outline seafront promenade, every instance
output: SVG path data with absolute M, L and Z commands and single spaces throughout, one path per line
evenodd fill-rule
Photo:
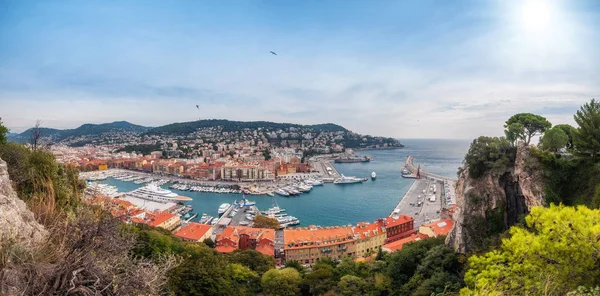
M 414 227 L 418 229 L 422 225 L 440 218 L 440 213 L 442 209 L 446 204 L 446 194 L 443 194 L 448 188 L 453 196 L 455 179 L 419 170 L 420 178 L 416 178 L 416 173 L 417 169 L 414 165 L 412 156 L 408 156 L 405 162 L 405 167 L 413 173 L 408 178 L 413 178 L 414 182 L 395 208 L 390 215 L 390 217 L 396 217 L 399 215 L 408 215 L 414 217 Z

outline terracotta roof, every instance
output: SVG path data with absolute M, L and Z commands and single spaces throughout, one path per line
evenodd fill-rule
M 309 226 L 311 227 L 306 228 L 284 229 L 284 243 L 286 248 L 291 248 L 290 245 L 296 245 L 292 248 L 308 248 L 313 247 L 314 244 L 321 246 L 332 245 L 354 240 L 354 236 L 352 227 L 343 226 L 321 227 Z
M 243 226 L 227 226 L 221 234 L 217 235 L 216 240 L 217 242 L 223 239 L 227 238 L 235 242 L 239 242 L 239 235 L 243 234 L 247 234 L 252 238 L 258 239 L 258 238 L 270 240 L 274 242 L 275 238 L 275 232 L 273 229 L 261 228 L 255 228 Z
M 256 247 L 256 251 L 258 251 L 263 254 L 270 256 L 274 256 L 274 247 L 272 246 L 264 245 L 260 245 Z
M 447 235 L 451 230 L 454 224 L 452 220 L 440 220 L 430 223 L 422 225 L 422 227 L 429 227 L 434 232 L 436 236 L 440 236 Z
M 394 251 L 402 249 L 403 245 L 407 243 L 409 243 L 427 238 L 429 236 L 419 233 L 415 234 L 413 234 L 410 236 L 384 245 L 384 246 L 392 251 Z
M 211 228 L 211 226 L 209 225 L 192 222 L 183 227 L 183 228 L 174 234 L 176 236 L 186 239 L 195 241 L 199 241 Z
M 378 221 L 373 223 L 359 222 L 357 226 L 353 228 L 355 234 L 359 235 L 360 240 L 367 238 L 367 234 L 371 237 L 378 235 L 384 234 L 383 227 L 383 223 L 382 223 Z
M 385 227 L 388 228 L 400 225 L 414 220 L 412 217 L 405 215 L 401 215 L 396 219 L 389 217 L 385 218 Z

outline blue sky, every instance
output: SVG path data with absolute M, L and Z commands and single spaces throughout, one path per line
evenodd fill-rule
M 542 114 L 555 124 L 573 123 L 572 116 L 581 104 L 600 94 L 600 2 L 591 0 L 453 1 L 312 1 L 6 1 L 0 0 L 0 118 L 14 132 L 22 131 L 41 119 L 46 127 L 71 128 L 84 123 L 97 123 L 121 120 L 152 126 L 204 118 L 224 118 L 234 120 L 265 120 L 308 124 L 330 122 L 337 123 L 357 132 L 405 138 L 471 138 L 481 135 L 502 135 L 502 123 L 514 113 L 527 112 Z

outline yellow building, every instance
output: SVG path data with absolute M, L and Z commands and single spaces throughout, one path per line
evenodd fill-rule
M 356 256 L 360 257 L 364 257 L 368 255 L 378 251 L 378 249 L 384 245 L 386 237 L 385 227 L 382 220 L 372 223 L 361 222 L 354 228 L 355 248 L 355 252 Z
M 108 168 L 107 164 L 99 164 L 98 166 L 98 170 L 103 171 L 108 169 Z
M 342 226 L 326 227 L 321 227 L 311 226 L 307 228 L 284 229 L 284 245 L 285 257 L 287 261 L 298 261 L 302 264 L 313 264 L 317 262 L 322 258 L 327 257 L 334 259 L 340 259 L 345 256 L 355 256 L 354 235 L 351 227 Z

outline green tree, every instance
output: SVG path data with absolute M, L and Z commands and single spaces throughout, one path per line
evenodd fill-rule
M 578 126 L 577 130 L 574 137 L 574 146 L 578 151 L 591 154 L 594 160 L 600 151 L 600 102 L 593 99 L 588 103 L 584 104 L 577 112 L 574 116 L 574 119 Z
M 266 295 L 289 296 L 293 296 L 297 294 L 300 290 L 300 286 L 302 279 L 299 272 L 293 268 L 285 268 L 280 270 L 276 269 L 272 269 L 263 274 L 261 281 L 261 285 L 263 289 L 263 291 Z
M 503 137 L 489 137 L 481 136 L 473 141 L 465 157 L 464 161 L 468 169 L 469 175 L 473 178 L 477 178 L 484 174 L 486 171 L 493 170 L 499 171 L 506 169 L 507 166 L 514 161 L 515 153 L 515 149 L 507 139 Z
M 305 275 L 303 283 L 309 287 L 309 292 L 313 295 L 320 295 L 324 294 L 330 290 L 337 285 L 338 279 L 334 271 L 334 268 L 328 264 L 318 263 L 314 265 L 312 272 Z
M 258 274 L 247 267 L 240 264 L 233 263 L 228 265 L 228 273 L 232 280 L 234 284 L 235 292 L 236 295 L 255 295 L 259 290 L 260 276 L 259 278 Z
M 567 134 L 563 130 L 562 128 L 556 126 L 546 131 L 541 140 L 543 147 L 557 153 L 558 150 L 567 146 L 569 138 Z
M 203 242 L 204 244 L 210 248 L 215 248 L 215 242 L 210 238 L 206 238 Z
M 505 127 L 505 131 L 522 139 L 528 145 L 529 145 L 531 138 L 536 135 L 542 134 L 553 125 L 545 118 L 539 115 L 528 113 L 520 113 L 514 115 L 506 121 Z M 517 125 L 512 125 L 518 122 L 522 127 L 522 131 L 518 131 Z
M 600 247 L 600 210 L 591 210 L 583 206 L 571 207 L 550 205 L 550 208 L 534 207 L 526 218 L 526 228 L 515 226 L 510 229 L 510 238 L 504 239 L 501 248 L 482 255 L 475 255 L 469 258 L 469 269 L 464 278 L 467 286 L 461 293 L 467 295 L 475 294 L 520 295 L 546 294 L 563 295 L 581 286 L 592 287 L 600 285 L 600 262 L 598 255 Z
M 515 146 L 518 139 L 522 139 L 526 138 L 524 133 L 525 129 L 523 125 L 519 122 L 515 122 L 511 124 L 506 126 L 505 133 L 506 139 L 511 142 L 513 146 Z
M 566 147 L 568 149 L 572 149 L 574 148 L 573 141 L 574 141 L 573 138 L 575 134 L 577 131 L 573 126 L 566 124 L 560 124 L 553 127 L 560 128 L 568 137 L 568 141 Z
M 9 130 L 3 124 L 1 118 L 0 119 L 0 145 L 8 143 L 7 142 L 7 134 Z
M 293 268 L 297 270 L 302 274 L 306 271 L 299 261 L 295 260 L 290 260 L 285 263 L 285 267 L 287 268 L 288 267 Z
M 277 219 L 268 217 L 263 215 L 259 215 L 255 217 L 254 222 L 254 227 L 259 228 L 268 228 L 272 229 L 277 230 L 281 227 Z
M 255 250 L 250 249 L 244 250 L 240 250 L 238 249 L 231 253 L 229 257 L 231 262 L 241 264 L 260 274 L 262 274 L 271 269 L 275 267 L 275 261 L 273 257 L 265 255 Z
M 337 286 L 337 291 L 339 294 L 347 296 L 362 295 L 366 294 L 367 290 L 367 286 L 365 280 L 359 277 L 351 275 L 344 275 L 340 280 Z

